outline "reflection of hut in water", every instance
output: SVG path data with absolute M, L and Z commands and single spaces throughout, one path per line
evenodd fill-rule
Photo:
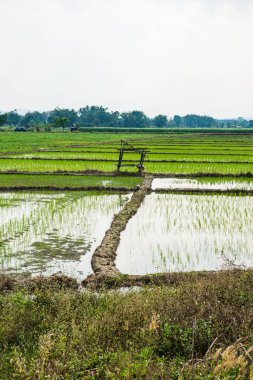
M 118 149 L 119 153 L 119 157 L 117 167 L 117 173 L 119 174 L 122 166 L 129 167 L 133 166 L 138 168 L 139 170 L 139 174 L 142 175 L 144 171 L 144 161 L 146 156 L 149 151 L 145 148 L 142 149 L 136 148 L 131 145 L 127 142 L 123 140 L 121 140 L 121 147 L 122 148 Z M 140 155 L 140 159 L 139 162 L 134 164 L 130 163 L 122 164 L 123 158 L 125 152 L 129 153 L 130 152 L 136 153 Z

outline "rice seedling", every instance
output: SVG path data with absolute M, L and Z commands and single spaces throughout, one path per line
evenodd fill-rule
M 101 187 L 122 188 L 122 187 L 131 189 L 135 187 L 142 182 L 142 178 L 138 177 L 117 177 L 107 176 L 63 175 L 47 175 L 39 174 L 35 175 L 25 174 L 0 174 L 0 187 L 9 189 L 14 188 L 38 188 L 44 187 L 51 188 L 76 188 L 76 189 L 84 187 Z
M 253 259 L 252 240 L 253 228 L 253 210 L 252 197 L 248 196 L 209 195 L 197 195 L 150 194 L 145 200 L 138 212 L 130 221 L 126 229 L 122 234 L 115 266 L 123 273 L 134 274 L 141 274 L 161 272 L 172 272 L 226 269 L 232 267 L 252 267 Z
M 105 232 L 111 222 L 113 215 L 119 211 L 128 199 L 128 195 L 105 195 L 80 192 L 54 193 L 9 193 L 1 194 L 0 198 L 4 202 L 0 208 L 0 272 L 15 273 L 25 272 L 49 274 L 60 271 L 74 277 L 82 278 L 91 272 L 90 258 L 95 248 L 102 239 Z

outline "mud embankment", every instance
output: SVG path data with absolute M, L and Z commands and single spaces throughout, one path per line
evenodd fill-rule
M 106 232 L 101 244 L 95 251 L 92 257 L 92 268 L 95 274 L 88 277 L 86 281 L 90 282 L 94 281 L 94 277 L 101 276 L 111 277 L 119 275 L 119 272 L 115 265 L 116 254 L 118 246 L 120 242 L 120 236 L 121 232 L 125 229 L 128 222 L 137 212 L 146 195 L 151 192 L 151 188 L 153 177 L 148 175 L 144 180 L 138 191 L 134 193 L 131 199 L 124 207 L 114 218 L 110 227 Z
M 115 289 L 136 287 L 155 286 L 175 286 L 179 285 L 184 282 L 189 281 L 194 281 L 204 279 L 210 279 L 214 281 L 223 276 L 227 277 L 239 275 L 243 273 L 253 273 L 253 269 L 243 269 L 231 268 L 231 269 L 216 271 L 201 271 L 170 273 L 160 273 L 141 275 L 135 275 L 119 274 L 116 276 L 91 276 L 85 279 L 82 283 L 83 286 L 88 288 L 97 290 L 102 289 Z

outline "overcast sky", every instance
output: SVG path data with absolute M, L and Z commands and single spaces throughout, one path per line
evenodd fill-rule
M 85 105 L 105 105 L 111 110 L 126 111 L 136 109 L 142 110 L 150 116 L 160 113 L 171 116 L 175 114 L 184 115 L 188 113 L 206 114 L 216 117 L 253 117 L 253 0 L 92 0 L 0 0 L 0 110 L 7 111 L 13 109 L 48 110 L 57 107 L 78 108 Z

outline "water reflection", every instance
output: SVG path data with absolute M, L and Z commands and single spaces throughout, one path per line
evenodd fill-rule
M 215 270 L 227 268 L 233 266 L 253 266 L 253 248 L 252 244 L 253 232 L 253 198 L 249 196 L 223 196 L 159 194 L 154 193 L 146 197 L 138 212 L 130 221 L 126 229 L 122 234 L 116 262 L 118 269 L 124 273 L 133 274 L 142 274 L 169 271 Z
M 203 178 L 193 179 L 169 178 L 156 178 L 153 180 L 152 187 L 153 190 L 158 189 L 188 189 L 195 190 L 193 189 L 214 190 L 253 190 L 253 180 L 245 178 L 207 178 Z
M 52 193 L 25 193 L 0 193 L 0 272 L 13 273 L 25 272 L 49 274 L 61 271 L 68 275 L 81 278 L 92 272 L 90 262 L 92 253 L 102 239 L 112 220 L 114 214 L 118 212 L 129 199 L 129 195 L 102 195 L 80 192 Z

